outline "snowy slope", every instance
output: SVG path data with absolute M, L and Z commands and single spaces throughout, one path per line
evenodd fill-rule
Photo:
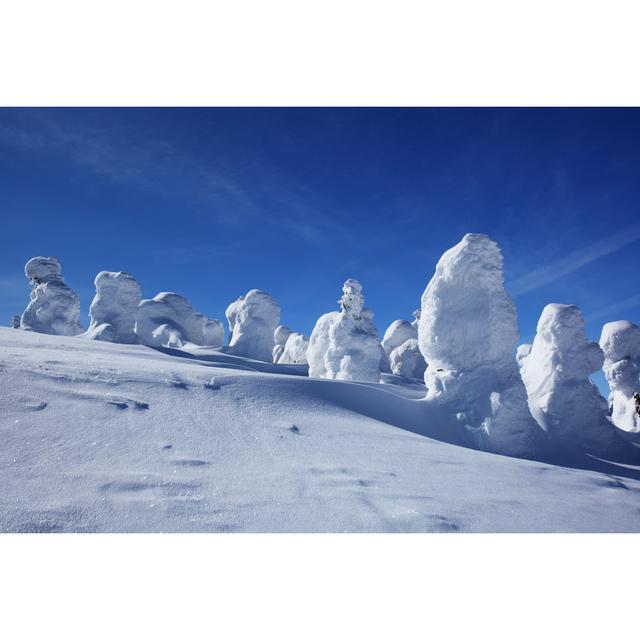
M 78 337 L 61 337 L 2 328 L 0 334 L 0 531 L 222 531 L 382 531 L 470 532 L 477 531 L 640 531 L 640 457 L 624 465 L 577 457 L 565 466 L 493 455 L 471 449 L 461 428 L 447 423 L 435 407 L 424 402 L 425 388 L 417 382 L 386 375 L 381 385 L 306 378 L 304 365 L 274 365 L 226 354 L 224 349 L 196 347 L 183 351 L 89 341 Z

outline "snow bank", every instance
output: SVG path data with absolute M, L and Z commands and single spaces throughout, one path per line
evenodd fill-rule
M 411 339 L 405 341 L 399 346 L 392 351 L 389 357 L 392 374 L 415 378 L 423 378 L 427 365 L 420 351 L 417 339 Z
M 301 333 L 291 333 L 286 341 L 282 355 L 278 361 L 281 364 L 307 364 L 307 351 L 309 343 L 309 339 Z
M 391 352 L 408 340 L 417 339 L 417 328 L 407 321 L 398 318 L 391 323 L 385 332 L 382 342 L 382 346 L 387 356 L 390 356 Z
M 229 345 L 233 353 L 237 355 L 267 362 L 272 362 L 275 343 L 274 332 L 280 321 L 280 306 L 270 294 L 254 288 L 245 295 L 241 296 L 229 306 L 226 313 L 231 333 Z
M 530 353 L 521 360 L 521 373 L 528 395 L 530 410 L 537 422 L 551 437 L 577 444 L 591 450 L 600 450 L 613 444 L 616 438 L 615 429 L 607 416 L 607 404 L 589 378 L 590 374 L 600 369 L 603 363 L 603 354 L 597 343 L 588 341 L 585 336 L 583 316 L 575 305 L 549 304 L 544 309 L 538 322 L 536 335 Z
M 80 323 L 80 303 L 77 294 L 66 285 L 62 276 L 60 263 L 55 257 L 34 257 L 25 264 L 25 273 L 32 286 L 29 304 L 21 316 L 20 325 L 21 329 L 42 333 L 71 336 L 78 335 L 84 331 Z
M 124 272 L 114 272 L 102 271 L 96 277 L 94 282 L 96 293 L 89 310 L 90 322 L 89 328 L 85 335 L 90 339 L 129 344 L 134 344 L 138 342 L 138 337 L 135 332 L 135 326 L 137 311 L 141 298 L 139 284 L 131 274 Z
M 187 299 L 175 293 L 167 292 L 161 292 L 152 299 L 142 300 L 138 308 L 135 330 L 141 342 L 147 345 L 180 348 L 189 343 L 204 346 L 221 346 L 224 341 L 224 330 L 221 322 L 207 317 L 195 311 Z
M 319 318 L 310 337 L 307 353 L 310 377 L 369 382 L 379 382 L 381 360 L 384 356 L 377 332 L 372 321 L 373 313 L 364 307 L 364 298 L 361 285 L 357 280 L 349 279 L 343 284 L 343 295 L 339 301 L 340 311 L 327 313 Z
M 272 351 L 272 359 L 273 363 L 278 363 L 284 351 L 285 345 L 289 337 L 293 332 L 290 328 L 280 324 L 274 331 L 274 337 L 275 345 Z
M 604 353 L 604 372 L 611 390 L 609 398 L 612 410 L 611 417 L 614 424 L 622 430 L 632 432 L 640 432 L 640 327 L 628 321 L 618 321 L 605 324 L 602 330 L 600 345 Z
M 509 455 L 533 456 L 541 444 L 543 434 L 528 410 L 526 392 L 513 356 L 518 338 L 515 306 L 504 288 L 503 261 L 499 246 L 484 234 L 466 234 L 459 243 L 444 253 L 437 264 L 435 273 L 423 295 L 418 329 L 420 350 L 429 365 L 424 376 L 428 389 L 427 400 L 443 405 L 476 436 L 479 446 L 488 450 Z

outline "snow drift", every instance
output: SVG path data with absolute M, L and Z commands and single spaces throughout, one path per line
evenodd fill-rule
M 340 311 L 327 313 L 319 318 L 310 337 L 307 353 L 310 377 L 367 382 L 379 382 L 381 360 L 384 356 L 377 332 L 372 321 L 373 313 L 364 306 L 364 297 L 362 293 L 362 286 L 356 279 L 348 279 L 343 286 L 343 295 L 339 301 Z
M 274 332 L 280 321 L 280 306 L 270 294 L 257 289 L 252 289 L 245 295 L 241 296 L 229 306 L 226 312 L 231 334 L 229 344 L 233 354 L 267 362 L 272 362 L 275 343 Z
M 529 354 L 521 359 L 521 374 L 527 391 L 530 410 L 539 425 L 551 438 L 565 441 L 570 446 L 576 446 L 595 451 L 602 451 L 615 444 L 616 440 L 615 428 L 607 416 L 607 403 L 589 379 L 589 375 L 602 367 L 604 359 L 603 354 L 597 343 L 588 341 L 585 336 L 583 316 L 577 306 L 562 304 L 549 304 L 544 309 L 538 322 L 536 335 Z
M 90 322 L 89 328 L 85 335 L 91 339 L 128 344 L 134 344 L 138 342 L 138 337 L 135 332 L 135 326 L 138 306 L 141 300 L 140 287 L 137 281 L 131 274 L 124 272 L 114 272 L 102 271 L 96 277 L 94 282 L 96 293 L 89 310 Z
M 52 257 L 34 257 L 25 264 L 25 274 L 32 286 L 29 303 L 21 317 L 20 328 L 25 330 L 56 335 L 74 336 L 84 332 L 80 322 L 80 303 L 77 294 L 69 288 L 64 281 L 59 261 Z
M 510 455 L 533 456 L 542 444 L 542 432 L 529 412 L 526 394 L 514 355 L 518 337 L 515 306 L 504 288 L 503 259 L 498 245 L 484 234 L 466 234 L 459 243 L 444 253 L 437 264 L 435 273 L 423 295 L 418 331 L 420 349 L 428 365 L 424 380 L 428 388 L 427 400 L 445 406 L 475 437 L 479 445 L 487 450 Z
M 204 346 L 221 346 L 224 341 L 224 329 L 221 322 L 207 317 L 200 313 L 196 312 L 186 298 L 175 293 L 169 292 L 161 292 L 152 299 L 142 300 L 138 307 L 135 331 L 142 344 L 153 346 L 180 348 L 189 343 Z
M 614 424 L 619 428 L 627 432 L 640 432 L 640 327 L 628 321 L 617 321 L 605 324 L 602 330 L 600 345 L 604 353 L 604 372 L 611 391 L 609 399 L 611 406 L 611 417 Z

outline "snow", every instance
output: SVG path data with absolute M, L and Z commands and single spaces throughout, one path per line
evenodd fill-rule
M 140 287 L 137 281 L 131 274 L 124 272 L 114 272 L 102 271 L 96 277 L 94 282 L 96 293 L 89 310 L 90 324 L 86 336 L 93 339 L 132 344 L 138 343 L 138 337 L 135 332 L 135 326 L 138 306 L 141 300 Z
M 275 344 L 272 351 L 272 362 L 277 363 L 284 352 L 284 348 L 288 338 L 293 332 L 290 328 L 280 324 L 274 331 L 274 338 Z
M 276 301 L 269 293 L 256 289 L 252 289 L 245 295 L 241 296 L 229 306 L 226 312 L 231 334 L 229 346 L 234 354 L 267 362 L 272 362 L 275 343 L 274 334 L 280 320 L 280 307 Z
M 282 355 L 278 361 L 281 364 L 307 364 L 307 351 L 309 343 L 309 339 L 301 333 L 291 333 L 286 341 Z
M 310 337 L 307 355 L 309 366 L 309 373 L 311 377 L 364 382 L 380 382 L 381 362 L 385 357 L 378 335 L 372 321 L 373 313 L 365 307 L 361 284 L 356 279 L 348 279 L 343 286 L 343 295 L 339 301 L 340 311 L 325 314 L 318 319 Z
M 600 346 L 604 354 L 604 369 L 606 378 L 611 390 L 609 399 L 612 407 L 612 421 L 619 428 L 627 432 L 640 433 L 640 327 L 628 321 L 617 321 L 605 324 L 602 330 Z
M 427 365 L 419 349 L 419 344 L 417 339 L 411 339 L 404 342 L 393 350 L 390 355 L 390 365 L 392 373 L 396 375 L 423 379 Z
M 152 349 L 145 346 L 94 341 L 1 328 L 0 333 L 0 487 L 0 531 L 58 532 L 171 532 L 329 532 L 640 531 L 640 462 L 636 445 L 625 460 L 603 461 L 584 455 L 541 460 L 526 460 L 477 451 L 469 433 L 444 407 L 424 400 L 425 386 L 393 376 L 394 384 L 371 384 L 307 378 L 304 367 L 258 362 L 227 353 L 225 348 Z
M 564 441 L 567 446 L 580 446 L 598 453 L 616 445 L 616 430 L 607 416 L 607 404 L 589 378 L 590 374 L 600 369 L 605 359 L 598 343 L 587 341 L 584 330 L 584 321 L 578 306 L 562 304 L 548 304 L 544 309 L 538 322 L 536 335 L 529 354 L 521 360 L 521 374 L 527 391 L 530 409 L 537 422 L 551 438 Z
M 420 349 L 428 365 L 425 375 L 428 400 L 446 407 L 474 436 L 477 442 L 486 450 L 511 455 L 534 456 L 543 444 L 542 432 L 529 412 L 526 394 L 514 356 L 518 337 L 515 305 L 504 289 L 503 259 L 497 244 L 483 234 L 466 234 L 460 242 L 443 254 L 436 266 L 436 270 L 422 297 L 418 332 Z
M 82 333 L 83 329 L 80 323 L 80 303 L 77 294 L 66 285 L 63 278 L 60 263 L 55 257 L 34 257 L 25 264 L 25 274 L 32 286 L 29 303 L 21 317 L 20 328 L 24 330 L 50 334 L 72 336 Z
M 398 318 L 391 323 L 385 332 L 382 342 L 382 346 L 387 356 L 390 356 L 392 351 L 408 340 L 417 339 L 417 328 L 407 321 Z
M 141 343 L 150 346 L 180 348 L 190 343 L 195 345 L 206 346 L 218 346 L 224 343 L 224 331 L 221 321 L 209 318 L 194 310 L 186 298 L 175 293 L 169 292 L 161 292 L 152 299 L 142 300 L 138 307 L 135 331 Z
M 524 361 L 524 360 L 529 354 L 531 350 L 532 345 L 528 343 L 525 343 L 518 346 L 516 352 L 516 360 L 521 367 Z

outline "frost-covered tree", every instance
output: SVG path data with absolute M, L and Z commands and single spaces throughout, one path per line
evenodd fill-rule
M 124 272 L 116 272 L 102 271 L 96 277 L 94 282 L 96 293 L 89 309 L 90 325 L 85 335 L 90 339 L 129 344 L 140 342 L 135 332 L 136 315 L 141 299 L 139 284 L 131 274 Z
M 309 339 L 301 333 L 291 333 L 288 337 L 285 344 L 283 352 L 278 362 L 281 364 L 307 364 L 307 351 L 309 343 Z
M 532 456 L 539 448 L 544 435 L 529 412 L 526 393 L 514 355 L 518 337 L 515 305 L 504 289 L 503 259 L 498 245 L 484 234 L 466 234 L 459 243 L 444 253 L 436 266 L 436 270 L 423 295 L 418 329 L 420 350 L 428 365 L 425 375 L 425 382 L 428 389 L 427 400 L 440 405 L 473 434 L 482 448 L 507 455 Z
M 289 337 L 293 332 L 290 328 L 280 324 L 274 331 L 274 338 L 275 344 L 272 351 L 272 359 L 273 363 L 278 363 L 284 351 L 285 345 Z
M 48 334 L 74 336 L 84 332 L 80 322 L 80 303 L 77 294 L 68 287 L 63 278 L 59 261 L 52 257 L 34 257 L 25 264 L 25 274 L 31 284 L 30 301 L 21 317 L 20 324 L 21 329 Z
M 516 352 L 516 360 L 519 366 L 521 366 L 525 359 L 529 354 L 531 350 L 532 345 L 528 343 L 525 343 L 518 346 Z
M 389 357 L 391 370 L 393 374 L 403 376 L 422 379 L 425 373 L 426 367 L 426 363 L 420 351 L 417 339 L 410 339 L 405 341 L 392 351 Z
M 614 444 L 616 439 L 615 429 L 607 415 L 607 403 L 588 376 L 602 367 L 604 356 L 597 343 L 588 341 L 585 335 L 583 316 L 576 305 L 550 304 L 544 308 L 538 323 L 536 334 L 530 352 L 521 362 L 521 374 L 527 391 L 530 410 L 540 427 L 553 438 L 591 450 L 601 450 Z
M 11 319 L 11 324 L 10 326 L 15 329 L 19 329 L 20 328 L 20 324 L 21 320 L 19 315 L 13 315 Z
M 605 324 L 602 330 L 600 345 L 604 353 L 604 364 L 603 368 L 611 391 L 609 399 L 611 407 L 611 419 L 618 428 L 630 432 L 640 432 L 640 326 L 628 321 L 617 321 Z
M 194 310 L 186 298 L 175 293 L 169 292 L 161 292 L 152 299 L 142 300 L 138 308 L 135 331 L 141 343 L 147 345 L 180 348 L 190 343 L 202 346 L 221 346 L 224 342 L 224 329 L 222 323 L 218 320 L 212 319 Z
M 273 359 L 273 351 L 275 344 L 274 332 L 280 321 L 280 306 L 270 294 L 254 288 L 245 295 L 241 296 L 229 306 L 226 313 L 231 333 L 229 347 L 234 354 L 270 363 Z
M 397 319 L 392 322 L 386 330 L 381 343 L 386 355 L 390 356 L 391 352 L 408 340 L 417 340 L 417 328 L 407 321 L 402 319 Z
M 361 284 L 356 279 L 348 279 L 343 285 L 343 294 L 339 301 L 340 311 L 325 314 L 318 319 L 310 338 L 307 353 L 310 377 L 369 382 L 380 382 L 380 363 L 384 354 L 380 343 L 378 334 L 372 321 L 373 313 L 365 307 Z

